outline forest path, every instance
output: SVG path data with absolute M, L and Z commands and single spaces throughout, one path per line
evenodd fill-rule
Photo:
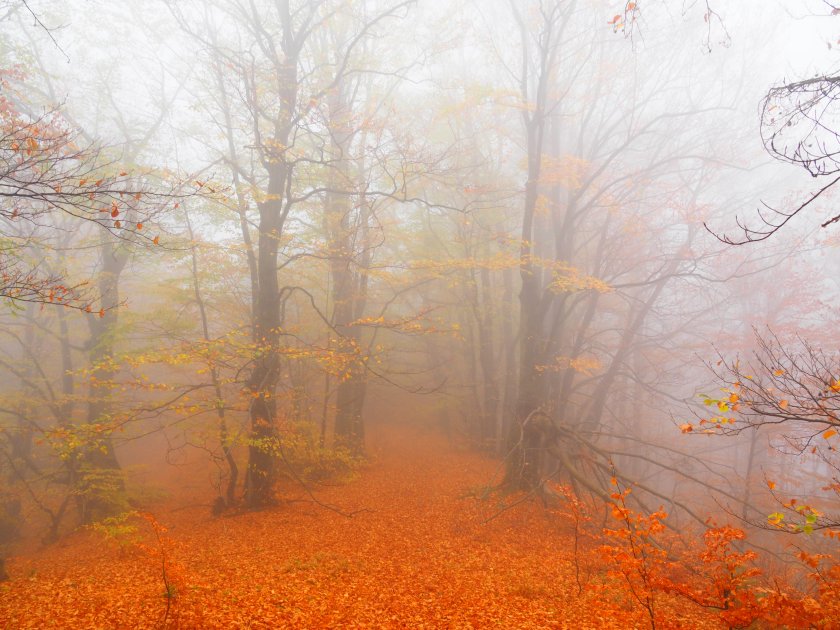
M 13 580 L 0 587 L 0 628 L 160 628 L 166 607 L 160 550 L 166 553 L 167 578 L 176 590 L 167 618 L 166 627 L 201 628 L 600 628 L 614 625 L 600 614 L 595 596 L 579 596 L 575 580 L 570 528 L 535 506 L 522 505 L 486 523 L 497 507 L 469 496 L 492 479 L 499 463 L 473 453 L 456 450 L 440 436 L 409 427 L 380 427 L 370 436 L 372 462 L 352 483 L 315 489 L 318 501 L 339 506 L 344 511 L 363 510 L 348 518 L 310 502 L 302 488 L 290 486 L 284 495 L 296 500 L 262 512 L 211 518 L 206 506 L 155 511 L 156 520 L 169 529 L 158 544 L 144 523 L 146 551 L 133 545 L 121 551 L 95 532 L 81 531 L 56 546 L 11 562 Z

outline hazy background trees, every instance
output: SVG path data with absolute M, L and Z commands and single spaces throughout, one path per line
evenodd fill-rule
M 833 369 L 830 340 L 838 287 L 830 282 L 834 243 L 797 216 L 784 240 L 733 250 L 703 228 L 730 235 L 735 215 L 747 218 L 762 201 L 781 208 L 799 197 L 805 180 L 764 152 L 757 106 L 782 69 L 808 74 L 811 61 L 835 54 L 802 21 L 791 27 L 782 4 L 750 3 L 720 11 L 711 27 L 701 11 L 641 13 L 631 30 L 612 2 L 556 0 L 432 3 L 376 0 L 269 2 L 213 1 L 130 4 L 28 3 L 42 24 L 21 4 L 3 5 L 0 206 L 3 248 L 2 470 L 9 522 L 45 522 L 50 536 L 138 500 L 135 481 L 165 460 L 210 461 L 222 509 L 271 503 L 279 477 L 306 484 L 319 475 L 347 473 L 366 452 L 370 423 L 413 422 L 445 429 L 453 441 L 505 458 L 505 485 L 544 495 L 547 481 L 566 480 L 583 492 L 606 496 L 612 475 L 640 489 L 631 496 L 646 508 L 666 503 L 700 519 L 721 508 L 758 521 L 776 501 L 762 478 L 781 479 L 802 465 L 799 453 L 784 451 L 771 427 L 752 432 L 714 422 L 705 403 L 732 407 L 713 371 L 739 371 L 736 356 L 777 354 L 798 335 L 829 354 L 806 351 L 802 359 Z M 815 493 L 833 473 L 823 469 L 798 481 L 803 494 Z M 780 346 L 753 336 L 769 326 Z

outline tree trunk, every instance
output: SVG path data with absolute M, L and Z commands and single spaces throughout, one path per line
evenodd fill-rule
M 279 243 L 292 202 L 287 196 L 293 169 L 286 160 L 285 150 L 289 145 L 298 90 L 298 57 L 302 43 L 295 40 L 291 30 L 292 19 L 287 5 L 282 5 L 281 18 L 285 30 L 282 45 L 285 58 L 276 68 L 278 82 L 281 86 L 279 111 L 273 122 L 275 133 L 268 145 L 260 146 L 261 160 L 269 176 L 265 199 L 257 204 L 259 212 L 257 248 L 257 294 L 253 302 L 254 314 L 253 318 L 255 351 L 252 371 L 247 382 L 247 388 L 251 397 L 249 408 L 250 430 L 248 453 L 248 465 L 245 477 L 245 504 L 251 508 L 258 508 L 271 503 L 275 476 L 274 461 L 276 446 L 276 405 L 275 394 L 280 372 L 279 350 L 281 318 L 278 273 L 278 255 Z M 261 114 L 258 94 L 250 94 L 252 114 L 259 121 Z M 249 19 L 258 20 L 259 16 L 253 15 Z
M 91 334 L 88 344 L 91 373 L 88 408 L 86 421 L 91 429 L 91 439 L 80 459 L 78 470 L 71 472 L 71 476 L 78 475 L 76 482 L 80 486 L 81 492 L 78 505 L 82 522 L 89 522 L 108 515 L 121 507 L 122 500 L 119 495 L 124 491 L 124 482 L 113 444 L 112 433 L 115 428 L 111 395 L 111 385 L 117 375 L 114 360 L 114 340 L 118 323 L 120 302 L 119 285 L 120 277 L 129 259 L 129 253 L 126 247 L 106 238 L 101 245 L 100 251 L 102 267 L 98 279 L 101 316 L 91 315 L 88 321 Z
M 254 319 L 256 349 L 253 368 L 247 383 L 251 398 L 249 408 L 250 430 L 248 450 L 248 466 L 245 479 L 245 504 L 251 508 L 259 508 L 272 502 L 272 490 L 275 479 L 274 456 L 276 433 L 275 421 L 276 411 L 275 391 L 279 376 L 279 355 L 280 299 L 277 272 L 278 239 L 280 235 L 280 219 L 282 211 L 276 199 L 259 204 L 260 214 L 260 229 L 258 241 L 258 293 L 255 303 L 256 313 Z M 285 181 L 286 169 L 284 163 L 274 165 L 268 194 L 280 195 L 282 190 L 281 180 Z
M 355 455 L 363 454 L 365 436 L 363 414 L 363 408 L 367 390 L 367 371 L 364 361 L 360 329 L 352 323 L 363 316 L 367 298 L 367 279 L 362 270 L 368 265 L 370 254 L 367 236 L 368 209 L 363 195 L 359 195 L 358 208 L 354 208 L 353 197 L 356 186 L 351 171 L 351 144 L 354 132 L 351 126 L 351 108 L 344 93 L 345 83 L 340 79 L 329 96 L 330 113 L 332 166 L 330 176 L 330 192 L 325 196 L 324 225 L 329 244 L 333 312 L 332 320 L 335 331 L 342 335 L 339 344 L 345 364 L 345 373 L 337 386 L 335 426 L 336 445 L 347 449 Z M 364 180 L 364 160 L 358 160 L 358 179 Z M 365 189 L 363 180 L 359 189 Z

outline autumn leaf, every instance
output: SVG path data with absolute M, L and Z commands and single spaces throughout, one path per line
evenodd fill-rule
M 780 401 L 778 405 L 782 410 L 786 410 L 788 408 L 789 404 L 787 400 L 784 399 Z
M 768 522 L 774 525 L 779 526 L 784 518 L 784 514 L 777 512 L 768 515 Z
M 837 431 L 833 429 L 831 429 L 823 433 L 822 437 L 827 440 L 836 435 Z

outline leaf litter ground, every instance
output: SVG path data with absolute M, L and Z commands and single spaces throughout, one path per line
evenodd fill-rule
M 351 519 L 315 504 L 298 488 L 287 488 L 283 495 L 299 497 L 267 510 L 214 518 L 209 515 L 210 492 L 203 504 L 183 507 L 183 496 L 162 503 L 151 510 L 165 531 L 162 544 L 144 529 L 145 550 L 133 545 L 120 549 L 95 532 L 81 529 L 58 544 L 9 560 L 12 579 L 0 586 L 0 628 L 492 628 L 628 628 L 628 616 L 605 615 L 604 590 L 578 589 L 571 528 L 529 501 L 499 514 L 496 500 L 476 498 L 498 472 L 498 462 L 453 446 L 436 434 L 405 427 L 379 429 L 371 441 L 372 461 L 354 481 L 341 485 L 312 488 L 317 500 L 356 513 Z M 668 615 L 674 628 L 721 627 L 712 617 L 683 617 L 676 606 Z M 165 597 L 161 552 L 164 556 L 172 598 Z M 589 572 L 585 580 L 598 582 L 599 576 Z

